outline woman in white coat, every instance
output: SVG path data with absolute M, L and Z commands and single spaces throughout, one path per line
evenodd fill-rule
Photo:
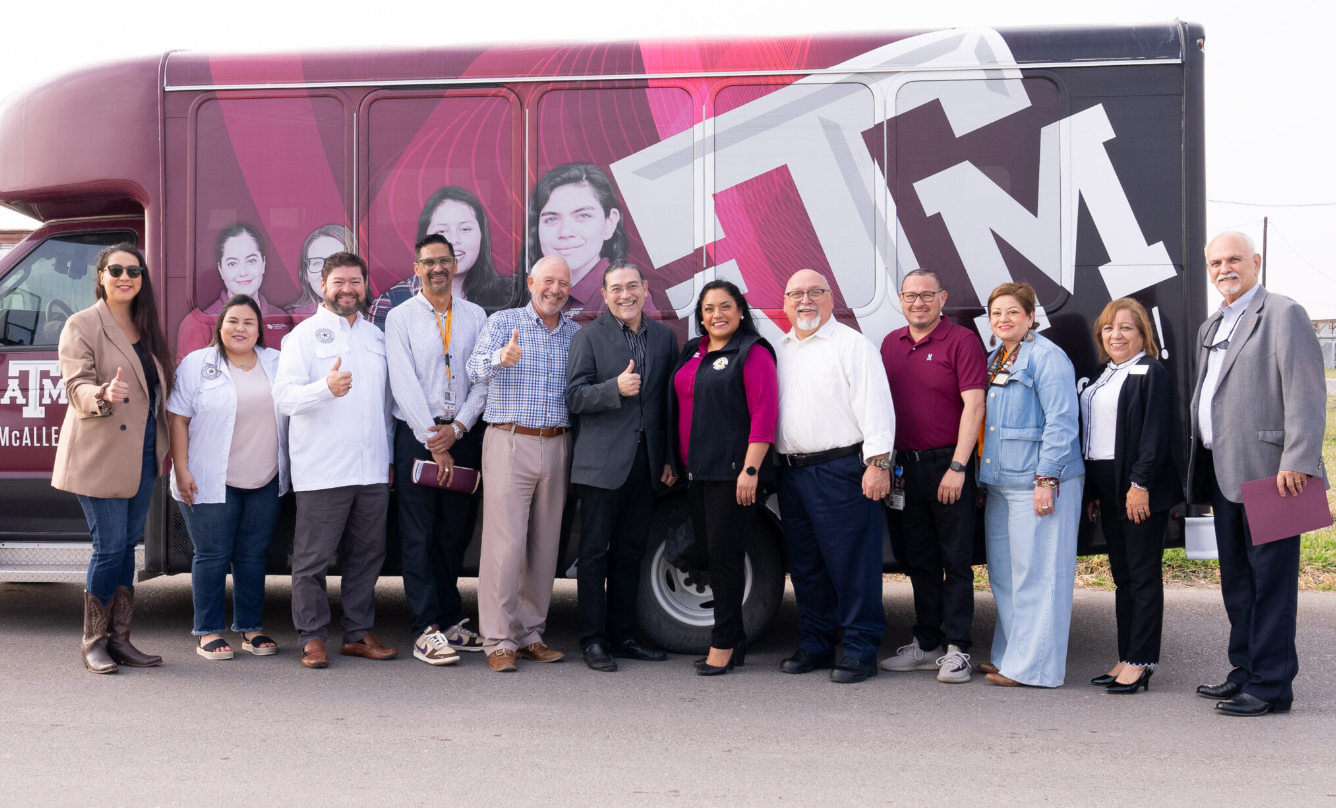
M 225 583 L 229 565 L 233 576 L 233 631 L 242 634 L 242 649 L 261 656 L 277 653 L 277 643 L 262 633 L 266 555 L 280 511 L 280 498 L 290 487 L 284 443 L 285 421 L 275 410 L 272 388 L 280 352 L 266 347 L 260 305 L 250 296 L 238 295 L 225 302 L 209 346 L 189 353 L 177 369 L 178 383 L 167 405 L 172 417 L 173 456 L 172 495 L 179 501 L 194 548 L 192 575 L 196 652 L 209 659 L 231 659 L 234 650 L 224 637 Z

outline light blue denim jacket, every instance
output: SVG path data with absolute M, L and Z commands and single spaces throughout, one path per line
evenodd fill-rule
M 1023 342 L 1019 357 L 1010 369 L 1010 376 L 1005 385 L 992 384 L 987 389 L 983 455 L 978 474 L 978 483 L 1009 487 L 1032 487 L 1036 475 L 1068 480 L 1084 473 L 1079 440 L 1079 405 L 1073 366 L 1063 350 L 1042 335 L 1036 334 L 1033 342 Z

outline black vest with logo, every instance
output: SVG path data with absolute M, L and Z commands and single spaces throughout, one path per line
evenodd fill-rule
M 753 346 L 760 345 L 774 356 L 776 351 L 760 336 L 737 332 L 723 349 L 706 353 L 698 366 L 692 397 L 692 413 L 688 465 L 684 475 L 690 480 L 715 481 L 735 481 L 744 468 L 751 427 L 751 417 L 746 398 L 743 368 L 748 353 Z M 689 341 L 675 363 L 670 380 L 698 351 L 702 337 Z M 770 483 L 775 477 L 772 446 L 758 468 L 761 481 Z M 669 423 L 676 429 L 679 407 L 676 394 L 672 392 L 669 403 Z M 676 435 L 671 442 L 676 468 L 682 468 Z

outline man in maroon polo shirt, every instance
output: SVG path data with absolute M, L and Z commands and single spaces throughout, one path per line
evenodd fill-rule
M 977 510 L 972 460 L 984 412 L 986 357 L 979 336 L 941 316 L 948 295 L 935 271 L 917 269 L 904 276 L 900 298 L 908 325 L 887 335 L 880 349 L 890 383 L 897 424 L 895 443 L 897 463 L 903 468 L 903 499 L 892 493 L 892 525 L 903 538 L 915 603 L 914 639 L 880 664 L 887 671 L 935 670 L 939 681 L 956 684 L 970 680 L 969 655 L 973 609 L 972 553 Z

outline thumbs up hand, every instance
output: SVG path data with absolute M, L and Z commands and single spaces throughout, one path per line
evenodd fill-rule
M 123 380 L 123 369 L 118 367 L 117 373 L 115 379 L 108 383 L 105 396 L 105 400 L 111 403 L 128 403 L 129 387 Z
M 352 371 L 340 371 L 341 363 L 341 357 L 337 357 L 327 376 L 327 384 L 331 392 L 337 397 L 341 397 L 347 395 L 351 387 L 352 377 Z
M 627 368 L 617 377 L 617 384 L 620 395 L 624 397 L 630 397 L 640 394 L 641 378 L 640 374 L 634 372 L 634 360 L 630 360 Z
M 523 351 L 519 343 L 519 333 L 518 328 L 513 330 L 511 339 L 503 348 L 501 352 L 501 364 L 506 367 L 513 366 L 520 361 Z

